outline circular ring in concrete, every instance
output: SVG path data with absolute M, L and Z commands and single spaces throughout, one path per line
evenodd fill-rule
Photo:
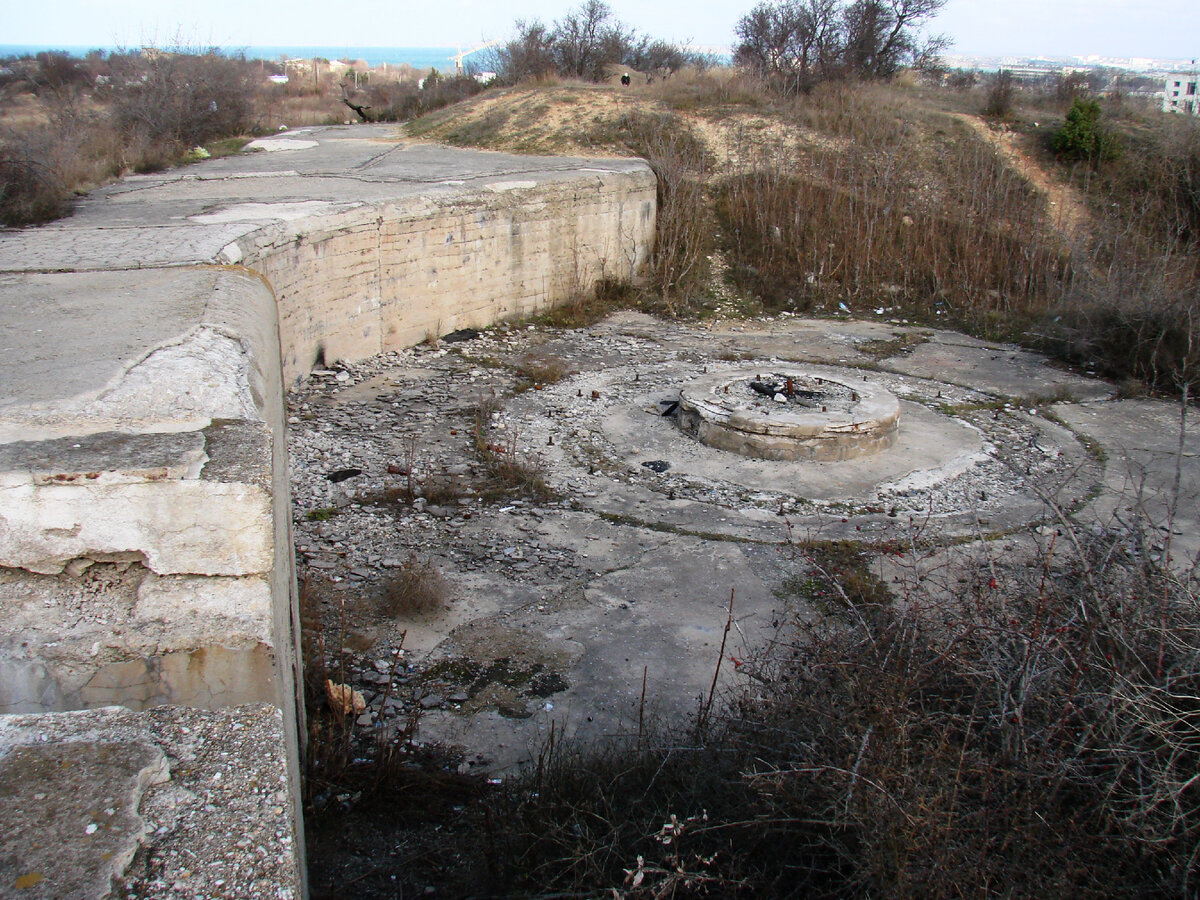
M 864 377 L 858 382 L 820 368 L 778 370 L 747 369 L 704 376 L 680 389 L 679 422 L 682 429 L 709 446 L 755 458 L 786 461 L 836 461 L 852 459 L 886 450 L 895 444 L 900 420 L 900 402 L 891 392 Z
M 1097 478 L 1097 463 L 1070 430 L 1045 417 L 1000 404 L 989 394 L 951 384 L 892 372 L 818 366 L 775 359 L 729 366 L 715 360 L 702 364 L 718 383 L 758 372 L 798 371 L 826 373 L 841 386 L 876 385 L 896 398 L 905 426 L 893 432 L 891 449 L 850 458 L 806 461 L 753 457 L 710 446 L 686 434 L 665 412 L 696 379 L 696 359 L 657 351 L 647 343 L 642 362 L 579 375 L 514 398 L 504 414 L 505 427 L 545 464 L 547 481 L 563 495 L 614 520 L 648 522 L 665 529 L 769 541 L 787 521 L 795 528 L 858 539 L 885 538 L 911 519 L 928 524 L 943 535 L 1002 529 L 1034 520 L 1044 513 L 1043 494 L 1050 494 L 1067 507 L 1085 497 Z

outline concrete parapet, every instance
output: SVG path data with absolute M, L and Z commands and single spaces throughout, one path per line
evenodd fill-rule
M 271 868 L 284 893 L 301 891 L 299 642 L 283 391 L 314 364 L 362 358 L 464 327 L 480 327 L 552 305 L 606 277 L 630 279 L 648 258 L 654 230 L 655 180 L 643 162 L 532 159 L 399 143 L 387 127 L 316 129 L 265 145 L 281 152 L 241 155 L 162 175 L 129 178 L 84 200 L 73 217 L 45 228 L 0 234 L 0 539 L 0 729 L 37 727 L 26 716 L 117 705 L 146 716 L 163 707 L 187 716 L 263 703 L 279 713 L 278 727 L 262 737 L 285 764 L 292 867 Z M 110 757 L 130 769 L 133 785 L 163 768 L 148 742 L 138 739 Z M 9 891 L 32 872 L 0 871 L 0 896 Z M 0 763 L 25 769 L 24 757 L 0 741 Z M 115 714 L 86 720 L 90 735 L 118 725 Z M 134 842 L 153 839 L 129 824 Z M 109 858 L 126 860 L 128 842 Z M 36 870 L 48 886 L 58 876 Z M 101 887 L 113 873 L 101 866 Z

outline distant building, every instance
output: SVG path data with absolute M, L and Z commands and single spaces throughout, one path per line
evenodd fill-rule
M 1006 72 L 1013 78 L 1019 81 L 1042 81 L 1056 77 L 1066 76 L 1078 72 L 1087 70 L 1074 67 L 1052 63 L 1024 63 L 1020 64 L 1004 64 L 999 67 L 1000 71 Z
M 1200 80 L 1196 73 L 1184 75 L 1172 75 L 1167 78 L 1163 98 L 1163 111 L 1185 113 L 1191 115 L 1200 115 L 1200 97 L 1198 84 Z

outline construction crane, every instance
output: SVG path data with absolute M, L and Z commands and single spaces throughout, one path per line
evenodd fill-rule
M 461 45 L 458 46 L 459 51 L 457 54 L 448 58 L 455 63 L 455 72 L 460 75 L 464 72 L 463 59 L 469 55 L 496 45 L 503 42 L 500 40 L 492 40 L 466 51 L 461 51 Z

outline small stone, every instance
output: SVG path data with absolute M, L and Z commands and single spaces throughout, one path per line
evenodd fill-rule
M 430 694 L 420 699 L 419 704 L 421 708 L 427 710 L 436 708 L 441 706 L 444 701 L 440 695 L 434 694 Z
M 72 560 L 65 566 L 65 572 L 72 577 L 80 577 L 94 562 L 93 560 L 81 557 Z
M 356 724 L 360 726 L 370 726 L 373 721 L 373 715 L 369 712 L 365 712 L 357 717 Z

